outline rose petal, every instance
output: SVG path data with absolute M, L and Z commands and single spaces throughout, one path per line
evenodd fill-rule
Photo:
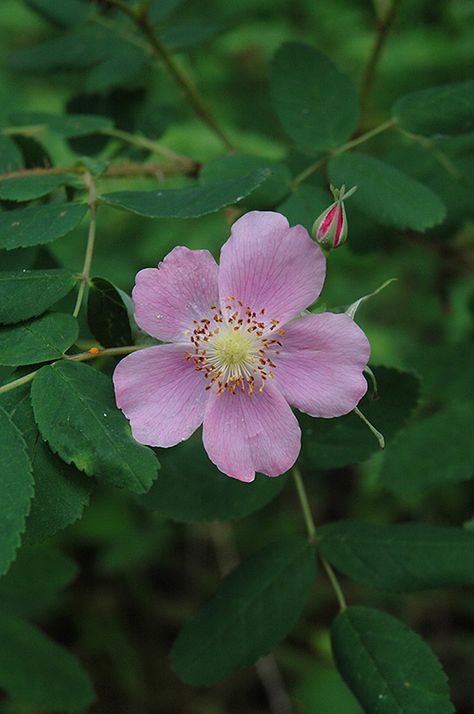
M 266 385 L 263 392 L 255 392 L 251 397 L 238 391 L 234 396 L 227 391 L 220 395 L 212 392 L 206 407 L 203 430 L 203 443 L 210 459 L 224 474 L 243 481 L 250 482 L 254 480 L 256 471 L 272 476 L 277 476 L 284 473 L 293 466 L 299 453 L 301 433 L 298 423 L 288 404 L 278 390 L 273 385 Z
M 370 346 L 366 336 L 354 321 L 345 314 L 324 313 L 315 315 L 307 315 L 287 324 L 282 342 L 281 354 L 274 360 L 277 366 L 274 371 L 275 381 L 289 403 L 309 415 L 319 417 L 336 417 L 351 412 L 366 392 L 367 384 L 362 372 L 368 361 L 370 354 Z
M 303 226 L 290 227 L 286 218 L 279 213 L 253 211 L 244 215 L 232 225 L 231 236 L 222 248 L 219 275 L 219 291 L 223 305 L 229 296 L 233 296 L 257 312 L 264 308 L 266 318 L 278 320 L 283 324 L 316 300 L 321 290 L 325 275 L 325 259 L 319 247 L 310 238 Z
M 212 306 L 218 304 L 218 294 L 217 279 L 218 267 L 212 255 L 207 250 L 191 250 L 185 247 L 179 246 L 171 251 L 157 268 L 144 269 L 138 273 L 132 295 L 135 306 L 135 319 L 140 328 L 157 339 L 176 341 L 181 339 L 185 330 L 193 328 L 193 320 L 199 320 L 209 315 Z
M 193 363 L 186 361 L 183 347 L 175 345 L 160 345 L 135 352 L 124 358 L 116 367 L 113 377 L 117 405 L 130 421 L 133 435 L 138 442 L 157 447 L 170 447 L 190 437 L 202 423 L 208 394 L 205 390 L 206 384 L 201 374 L 195 371 Z

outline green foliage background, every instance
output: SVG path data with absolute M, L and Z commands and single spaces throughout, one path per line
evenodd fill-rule
M 456 713 L 474 712 L 473 553 L 473 448 L 474 172 L 474 10 L 470 1 L 402 1 L 388 33 L 361 121 L 351 108 L 352 92 L 337 70 L 326 68 L 324 54 L 360 89 L 377 33 L 377 23 L 391 2 L 286 0 L 196 0 L 152 2 L 152 19 L 239 151 L 230 159 L 219 138 L 193 114 L 180 88 L 149 54 L 128 19 L 98 1 L 3 0 L 0 18 L 0 162 L 2 175 L 19 167 L 21 154 L 26 167 L 72 167 L 72 173 L 15 184 L 0 178 L 0 379 L 3 385 L 71 348 L 116 347 L 142 338 L 129 318 L 129 295 L 137 269 L 157 264 L 176 244 L 219 252 L 232 222 L 243 210 L 275 208 L 306 228 L 331 201 L 327 182 L 360 186 L 348 205 L 349 243 L 330 256 L 322 303 L 329 309 L 342 309 L 391 278 L 398 279 L 360 307 L 356 318 L 369 337 L 381 399 L 365 398 L 360 408 L 387 438 L 385 454 L 354 414 L 332 422 L 301 417 L 304 439 L 300 463 L 321 540 L 320 550 L 338 572 L 351 609 L 337 616 L 330 641 L 337 603 L 323 572 L 310 572 L 312 551 L 303 539 L 304 524 L 291 478 L 258 479 L 251 488 L 227 480 L 209 465 L 198 438 L 158 454 L 162 469 L 148 494 L 158 466 L 152 453 L 133 444 L 114 408 L 109 379 L 115 360 L 98 360 L 98 368 L 70 363 L 44 368 L 29 394 L 29 385 L 0 394 L 0 573 L 0 689 L 0 711 L 10 714 L 57 711 L 192 714 L 277 712 L 270 693 L 281 692 L 280 675 L 268 661 L 206 688 L 273 648 L 294 712 L 328 714 L 378 711 L 378 685 L 365 651 L 354 653 L 368 630 L 367 649 L 386 666 L 385 680 L 403 688 L 399 664 L 421 662 L 418 682 L 433 699 L 389 701 L 381 712 L 452 712 L 437 660 L 416 635 L 403 629 L 400 619 L 427 641 L 446 672 Z M 232 646 L 243 630 L 218 608 L 199 615 L 168 655 L 179 631 L 217 591 L 221 574 L 236 564 L 237 553 L 245 569 L 225 588 L 244 607 L 267 566 L 269 577 L 262 604 L 266 627 L 254 650 L 236 653 Z M 86 390 L 112 418 L 111 432 L 124 447 L 112 460 L 104 444 L 101 458 L 86 445 L 99 438 L 88 414 L 49 429 L 55 400 L 74 416 L 72 384 L 87 370 Z M 80 345 L 72 314 L 87 236 L 83 185 L 75 165 L 78 160 L 96 179 L 105 202 L 100 205 L 88 305 L 79 315 Z M 144 147 L 121 139 L 111 127 L 160 144 L 197 162 L 181 176 L 101 177 L 110 162 L 161 162 Z M 333 148 L 393 118 L 403 130 L 389 128 L 356 149 L 333 157 L 291 192 L 288 183 Z M 312 62 L 320 61 L 320 84 L 313 97 L 298 48 L 285 42 L 306 43 Z M 323 104 L 325 119 L 304 131 L 294 115 L 299 91 L 316 117 Z M 78 16 L 95 11 L 92 36 L 77 38 Z M 410 98 L 409 92 L 460 82 L 458 89 Z M 10 271 L 45 270 L 44 288 Z M 214 638 L 229 636 L 230 665 L 216 650 Z M 64 113 L 97 114 L 106 120 L 64 121 Z M 139 193 L 151 189 L 180 191 L 161 200 Z M 41 314 L 52 305 L 55 309 L 25 328 L 15 323 Z M 282 619 L 277 612 L 304 609 L 303 618 Z M 69 199 L 66 228 L 61 221 L 62 199 Z M 247 621 L 250 641 L 262 618 Z M 380 632 L 397 643 L 394 658 Z M 45 125 L 41 132 L 4 128 Z M 17 494 L 18 472 L 28 475 Z M 36 496 L 28 512 L 32 489 L 31 462 Z M 261 563 L 257 551 L 273 554 Z M 12 235 L 12 210 L 18 225 Z

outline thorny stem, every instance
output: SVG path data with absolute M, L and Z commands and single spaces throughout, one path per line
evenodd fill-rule
M 108 348 L 103 349 L 97 348 L 93 348 L 86 352 L 75 355 L 64 355 L 61 359 L 54 362 L 55 364 L 63 360 L 80 362 L 106 356 L 117 356 L 126 355 L 147 347 L 147 345 L 135 345 L 131 346 Z M 37 369 L 27 374 L 0 387 L 0 394 L 5 393 L 21 386 L 33 380 L 39 369 Z
M 317 539 L 317 534 L 308 499 L 301 472 L 297 466 L 294 466 L 292 470 L 293 475 L 305 522 L 308 534 L 308 538 L 311 543 L 315 543 Z M 341 587 L 333 568 L 319 551 L 319 557 L 334 591 L 341 611 L 347 609 L 347 604 Z
M 379 134 L 391 128 L 396 124 L 395 120 L 390 119 L 359 136 L 328 152 L 314 163 L 309 166 L 294 178 L 290 184 L 291 189 L 294 190 L 305 180 L 325 164 L 328 160 L 357 146 L 364 143 Z
M 206 105 L 195 85 L 189 77 L 174 60 L 155 32 L 149 20 L 147 9 L 135 10 L 121 0 L 108 0 L 109 4 L 118 8 L 128 15 L 149 42 L 154 53 L 163 63 L 172 77 L 183 90 L 194 111 L 215 135 L 219 137 L 228 151 L 233 153 L 234 147 L 224 131 Z
M 375 77 L 378 62 L 381 56 L 386 39 L 390 31 L 401 3 L 401 0 L 392 0 L 391 5 L 378 23 L 377 32 L 374 43 L 366 68 L 362 81 L 360 96 L 361 108 L 363 114 L 366 110 L 370 93 Z
M 97 199 L 95 183 L 92 177 L 89 173 L 84 173 L 84 181 L 89 192 L 89 197 L 88 202 L 90 213 L 90 220 L 87 244 L 79 289 L 75 306 L 73 312 L 73 317 L 77 318 L 81 308 L 85 290 L 86 283 L 89 281 L 91 264 L 95 245 L 96 227 Z

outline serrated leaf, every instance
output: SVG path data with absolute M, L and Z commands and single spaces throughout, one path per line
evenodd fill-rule
M 152 218 L 187 218 L 203 216 L 217 211 L 225 206 L 237 203 L 254 191 L 268 176 L 268 171 L 257 170 L 239 178 L 224 180 L 218 183 L 174 189 L 166 189 L 158 191 L 128 191 L 116 192 L 103 195 L 101 199 L 106 203 L 140 215 Z
M 64 175 L 62 176 L 43 176 L 40 175 L 36 176 L 19 176 L 4 179 L 0 181 L 0 199 L 20 202 L 36 199 L 45 196 L 60 187 L 72 182 L 75 184 L 78 180 L 77 177 Z
M 330 160 L 328 168 L 331 181 L 334 185 L 358 186 L 358 190 L 351 198 L 351 202 L 360 210 L 378 223 L 400 229 L 409 228 L 418 231 L 424 231 L 442 222 L 446 214 L 446 208 L 440 199 L 426 186 L 390 165 L 373 157 L 357 153 L 345 153 Z
M 71 203 L 64 203 L 30 207 L 0 213 L 0 248 L 10 250 L 14 248 L 34 246 L 49 243 L 67 234 L 77 227 L 88 211 L 87 204 Z
M 356 91 L 350 79 L 340 71 L 326 55 L 308 45 L 294 42 L 282 44 L 272 60 L 270 82 L 274 104 L 281 123 L 288 135 L 303 149 L 312 151 L 332 149 L 346 141 L 357 127 L 359 116 L 359 106 Z
M 308 184 L 302 184 L 278 207 L 279 212 L 286 216 L 291 226 L 298 225 L 303 225 L 309 232 L 317 217 L 326 209 L 330 206 L 333 200 L 329 193 L 322 188 Z
M 336 419 L 315 419 L 298 412 L 297 416 L 302 429 L 302 463 L 306 468 L 317 469 L 333 469 L 364 461 L 380 449 L 375 437 L 357 415 L 352 413 Z M 394 368 L 374 367 L 379 389 L 379 398 L 374 400 L 370 391 L 359 404 L 360 410 L 385 437 L 388 443 L 403 426 L 418 403 L 419 393 L 419 380 L 413 373 L 400 371 Z
M 413 714 L 417 712 L 428 712 L 432 714 L 451 714 L 455 711 L 450 700 L 446 677 L 437 659 L 427 644 L 403 623 L 391 616 L 375 609 L 363 607 L 350 607 L 340 613 L 334 621 L 331 634 L 333 651 L 337 666 L 344 680 L 357 698 L 367 714 Z
M 380 474 L 380 483 L 388 490 L 401 495 L 413 496 L 427 493 L 431 489 L 450 483 L 466 480 L 472 477 L 474 470 L 474 412 L 471 403 L 453 402 L 445 408 L 434 414 L 405 428 L 386 450 Z
M 407 592 L 452 585 L 465 585 L 474 584 L 474 534 L 460 528 L 439 527 L 416 523 L 384 526 L 348 520 L 318 527 L 320 539 L 319 546 L 324 557 L 339 570 L 349 577 L 364 585 L 399 592 Z
M 132 335 L 127 308 L 118 289 L 107 280 L 97 277 L 92 279 L 88 294 L 87 315 L 88 325 L 91 332 L 103 347 L 123 346 L 132 344 Z
M 23 126 L 43 126 L 52 132 L 64 138 L 72 138 L 86 136 L 96 133 L 100 133 L 103 130 L 113 127 L 113 123 L 111 119 L 93 114 L 72 114 L 56 115 L 40 112 L 22 112 L 12 114 L 12 120 L 16 125 Z
M 291 175 L 287 166 L 281 162 L 257 156 L 244 154 L 236 154 L 215 159 L 205 164 L 200 174 L 200 180 L 205 184 L 210 184 L 232 178 L 237 178 L 254 171 L 263 170 L 268 172 L 268 177 L 250 196 L 242 200 L 241 205 L 250 210 L 262 210 L 272 208 L 289 193 L 289 183 L 291 179 Z
M 62 362 L 42 368 L 35 378 L 32 388 L 32 402 L 36 421 L 43 437 L 66 463 L 74 463 L 78 469 L 101 480 L 137 493 L 147 492 L 156 477 L 158 462 L 153 452 L 148 448 L 139 444 L 132 438 L 127 421 L 115 405 L 113 389 L 110 378 L 90 367 L 76 362 Z
M 14 699 L 28 706 L 50 711 L 64 711 L 84 709 L 94 701 L 94 692 L 90 681 L 77 659 L 66 650 L 42 634 L 38 629 L 27 623 L 10 615 L 0 614 L 0 640 L 2 644 L 0 651 L 0 685 Z
M 23 168 L 23 157 L 18 147 L 12 139 L 8 136 L 4 135 L 0 132 L 0 173 L 5 173 L 17 170 Z
M 27 454 L 25 442 L 20 432 L 4 409 L 0 407 L 0 452 L 2 456 L 2 472 L 0 482 L 0 502 L 2 506 L 2 516 L 0 520 L 0 575 L 4 574 L 15 557 L 16 550 L 20 543 L 20 538 L 25 528 L 25 520 L 30 508 L 30 502 L 33 495 L 33 481 L 31 471 L 31 464 Z
M 71 291 L 78 279 L 77 275 L 63 269 L 53 269 L 49 270 L 27 270 L 0 272 L 0 323 L 6 324 L 18 322 L 39 315 L 53 305 Z
M 49 313 L 38 318 L 17 325 L 0 328 L 0 364 L 10 366 L 28 365 L 61 358 L 64 353 L 77 339 L 79 331 L 77 320 L 70 315 L 59 313 Z
M 35 543 L 43 541 L 78 520 L 88 504 L 93 484 L 91 480 L 55 455 L 42 440 L 37 428 L 30 399 L 30 385 L 27 384 L 0 396 L 0 406 L 4 408 L 23 435 L 27 446 L 33 471 L 34 495 L 26 522 L 26 529 L 22 538 L 23 543 Z
M 250 485 L 223 476 L 210 461 L 202 446 L 201 436 L 197 435 L 173 448 L 160 451 L 161 470 L 155 483 L 149 492 L 140 498 L 140 502 L 147 508 L 179 522 L 220 521 L 241 518 L 261 508 L 278 495 L 286 484 L 286 477 L 272 479 L 261 475 Z
M 77 575 L 78 569 L 75 562 L 58 551 L 50 547 L 23 547 L 19 550 L 17 558 L 6 575 L 0 579 L 0 612 L 28 618 L 33 617 L 55 604 L 59 592 L 74 580 Z
M 474 132 L 474 80 L 469 81 L 443 85 L 412 92 L 398 99 L 392 110 L 392 116 L 402 128 L 412 133 L 435 137 L 441 135 L 453 136 Z
M 254 663 L 259 657 L 269 653 L 293 628 L 310 596 L 315 573 L 314 549 L 305 539 L 295 537 L 268 546 L 240 565 L 225 579 L 211 602 L 190 622 L 182 629 L 173 647 L 171 654 L 172 667 L 184 682 L 196 685 L 209 685 L 226 678 L 238 670 Z

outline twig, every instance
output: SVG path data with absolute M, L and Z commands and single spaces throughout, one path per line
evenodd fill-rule
M 370 56 L 365 71 L 362 81 L 360 97 L 362 115 L 366 110 L 370 93 L 375 76 L 377 66 L 387 37 L 390 31 L 401 3 L 401 0 L 392 0 L 391 4 L 383 17 L 379 19 L 377 27 L 377 32 Z
M 90 173 L 84 173 L 84 182 L 88 188 L 89 196 L 88 202 L 90 213 L 90 220 L 88 236 L 84 261 L 79 288 L 76 302 L 73 313 L 74 318 L 79 315 L 85 291 L 86 284 L 89 280 L 91 266 L 95 244 L 96 230 L 97 198 L 95 183 Z
M 196 176 L 200 169 L 201 164 L 190 160 L 189 164 L 186 168 L 181 166 L 157 163 L 151 163 L 125 162 L 110 164 L 100 176 L 96 180 L 109 178 L 132 177 L 152 177 L 158 180 L 163 180 L 168 177 L 181 175 Z M 34 176 L 57 176 L 78 175 L 80 176 L 84 174 L 84 168 L 78 164 L 66 167 L 41 167 L 12 171 L 0 174 L 0 181 L 11 178 Z

